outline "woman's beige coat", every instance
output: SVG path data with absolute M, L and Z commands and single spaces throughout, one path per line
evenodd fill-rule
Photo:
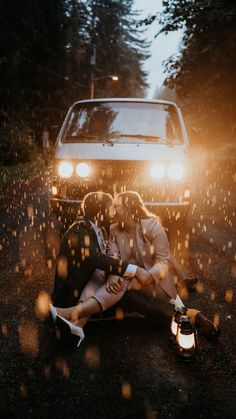
M 154 217 L 151 217 L 147 219 L 143 219 L 138 223 L 136 225 L 136 244 L 139 255 L 145 269 L 150 272 L 156 284 L 158 284 L 171 298 L 175 299 L 177 294 L 175 284 L 178 279 L 183 280 L 183 274 L 177 264 L 173 259 L 171 255 L 167 236 L 158 219 Z M 110 255 L 120 257 L 123 261 L 127 261 L 130 253 L 130 245 L 128 236 L 126 231 L 119 228 L 117 224 L 113 224 L 110 228 L 110 235 L 107 253 Z

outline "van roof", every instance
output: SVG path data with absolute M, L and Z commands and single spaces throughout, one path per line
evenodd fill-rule
M 98 98 L 96 99 L 85 99 L 78 101 L 76 101 L 73 105 L 77 104 L 78 103 L 84 103 L 103 102 L 137 102 L 162 104 L 167 104 L 172 105 L 176 107 L 178 107 L 176 103 L 171 101 L 155 99 L 134 98 Z

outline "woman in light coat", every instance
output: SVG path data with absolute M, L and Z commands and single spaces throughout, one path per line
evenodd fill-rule
M 67 319 L 71 319 L 79 322 L 77 323 L 83 326 L 91 315 L 106 310 L 121 300 L 125 293 L 131 291 L 136 291 L 147 299 L 154 301 L 158 312 L 158 305 L 160 302 L 161 312 L 166 303 L 167 309 L 174 307 L 184 307 L 183 303 L 177 294 L 175 283 L 178 279 L 183 282 L 184 276 L 179 267 L 172 258 L 169 247 L 168 239 L 158 217 L 148 211 L 138 193 L 132 191 L 130 192 L 124 192 L 116 196 L 114 202 L 117 222 L 111 226 L 107 252 L 109 255 L 143 268 L 149 273 L 148 279 L 142 282 L 136 280 L 134 271 L 134 278 L 126 279 L 116 276 L 110 276 L 106 279 L 103 271 L 97 270 L 85 288 L 81 295 L 80 302 L 77 306 L 66 309 L 57 308 L 57 313 Z M 141 308 L 137 305 L 134 310 L 139 312 Z
M 168 239 L 158 217 L 148 211 L 138 193 L 131 191 L 121 193 L 116 196 L 114 202 L 117 222 L 111 226 L 107 251 L 109 255 L 127 262 L 135 269 L 129 278 L 110 275 L 106 278 L 104 272 L 97 269 L 83 291 L 78 305 L 70 308 L 53 308 L 54 316 L 59 315 L 60 319 L 64 317 L 66 324 L 75 325 L 83 328 L 91 315 L 104 311 L 116 304 L 122 299 L 126 299 L 126 311 L 135 311 L 145 315 L 152 315 L 165 314 L 169 317 L 173 315 L 174 309 L 185 307 L 177 293 L 175 284 L 178 280 L 182 283 L 185 278 L 177 262 L 172 258 L 169 247 Z M 219 328 L 197 310 L 188 308 L 187 314 L 199 332 L 212 340 L 219 334 Z M 137 267 L 144 268 L 148 274 L 142 281 L 135 278 L 135 271 Z

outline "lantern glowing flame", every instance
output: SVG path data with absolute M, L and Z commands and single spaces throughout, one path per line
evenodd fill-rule
M 179 329 L 177 337 L 178 344 L 184 349 L 190 349 L 194 347 L 195 347 L 195 340 L 194 333 L 188 334 L 190 335 L 185 335 L 180 332 L 180 329 Z

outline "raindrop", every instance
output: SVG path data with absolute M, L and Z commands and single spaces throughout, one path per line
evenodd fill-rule
M 59 277 L 61 277 L 63 279 L 67 277 L 68 271 L 68 262 L 66 257 L 62 256 L 59 256 L 57 260 L 57 270 Z
M 29 323 L 21 323 L 18 328 L 19 338 L 19 342 L 21 350 L 24 353 L 33 356 L 37 356 L 36 352 L 38 351 L 38 343 L 39 345 L 38 338 L 38 331 L 36 327 L 32 322 L 27 322 Z
M 225 301 L 229 303 L 231 303 L 233 299 L 233 290 L 231 289 L 227 289 L 225 295 Z
M 56 368 L 62 372 L 62 374 L 65 378 L 69 378 L 70 376 L 70 371 L 69 367 L 67 363 L 64 359 L 62 360 L 63 359 L 58 359 L 56 363 Z
M 210 300 L 213 301 L 215 300 L 216 295 L 215 291 L 212 291 L 210 294 Z
M 8 328 L 6 324 L 4 323 L 2 323 L 1 326 L 2 335 L 5 336 L 9 335 L 8 334 Z
M 48 293 L 45 291 L 41 291 L 38 295 L 35 305 L 35 312 L 38 317 L 42 319 L 46 317 L 48 315 L 49 311 L 49 307 L 50 299 Z
M 87 349 L 86 350 L 84 357 L 86 364 L 87 362 L 88 367 L 93 368 L 97 368 L 100 364 L 100 352 L 97 346 L 92 346 Z
M 132 388 L 130 383 L 126 382 L 125 381 L 122 385 L 122 397 L 125 399 L 130 399 L 132 395 Z
M 117 308 L 115 314 L 116 319 L 119 320 L 123 320 L 124 318 L 124 313 L 123 309 L 119 308 Z
M 220 322 L 220 318 L 219 314 L 214 314 L 214 318 L 213 321 L 215 325 L 219 326 Z

